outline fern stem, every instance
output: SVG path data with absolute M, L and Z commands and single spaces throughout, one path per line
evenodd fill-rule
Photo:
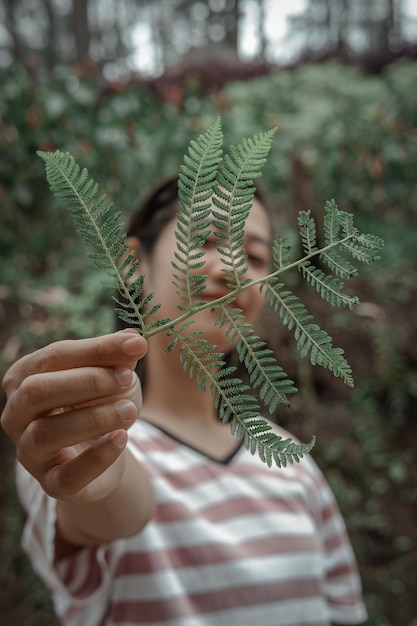
M 322 254 L 333 248 L 342 245 L 356 236 L 358 234 L 355 232 L 344 237 L 344 238 L 329 244 L 323 248 L 313 251 L 297 261 L 280 268 L 266 276 L 241 285 L 220 298 L 214 300 L 200 305 L 198 307 L 188 310 L 178 317 L 147 331 L 143 331 L 143 336 L 147 339 L 160 332 L 165 332 L 171 330 L 176 325 L 186 320 L 197 313 L 210 308 L 217 307 L 228 300 L 233 299 L 244 290 L 257 285 L 261 285 L 268 281 L 279 276 L 285 271 L 295 268 L 299 268 L 303 263 L 318 255 Z
M 229 297 L 233 296 L 236 291 L 238 293 L 249 287 L 268 281 L 273 278 L 277 277 L 285 271 L 295 268 L 298 268 L 307 261 L 316 256 L 322 254 L 335 247 L 342 245 L 346 242 L 357 236 L 357 231 L 335 242 L 331 243 L 320 249 L 315 250 L 296 261 L 285 266 L 281 267 L 267 276 L 250 282 L 242 286 L 240 289 L 235 291 L 228 294 Z

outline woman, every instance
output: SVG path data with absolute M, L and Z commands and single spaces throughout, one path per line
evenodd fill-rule
M 11 367 L 3 382 L 8 399 L 2 418 L 2 426 L 17 445 L 19 491 L 28 514 L 23 543 L 37 572 L 51 589 L 57 614 L 64 624 L 86 626 L 110 625 L 229 626 L 256 623 L 260 626 L 328 626 L 333 623 L 360 624 L 366 619 L 355 560 L 342 520 L 329 487 L 310 457 L 285 469 L 267 468 L 256 456 L 252 456 L 219 420 L 209 391 L 202 393 L 180 364 L 175 350 L 164 355 L 167 338 L 158 333 L 146 341 L 130 328 L 110 335 L 84 340 L 58 342 L 25 357 Z M 145 290 L 155 292 L 155 302 L 161 302 L 160 317 L 177 317 L 180 300 L 171 281 L 176 238 L 177 185 L 175 176 L 154 190 L 135 214 L 129 231 L 130 243 L 140 259 L 140 271 L 146 274 Z M 271 227 L 264 201 L 257 193 L 246 224 L 244 244 L 248 260 L 247 278 L 256 279 L 268 274 L 271 260 Z M 206 240 L 204 266 L 199 271 L 207 275 L 206 289 L 197 298 L 209 301 L 226 294 L 225 274 L 214 232 Z M 203 330 L 206 338 L 226 354 L 231 346 L 209 308 L 195 316 L 195 328 Z M 240 293 L 237 303 L 250 323 L 256 322 L 265 298 L 254 286 Z M 289 434 L 277 427 L 277 433 L 286 438 Z

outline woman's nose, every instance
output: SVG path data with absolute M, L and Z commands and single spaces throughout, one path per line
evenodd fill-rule
M 206 260 L 206 273 L 216 280 L 225 280 L 233 274 L 233 272 L 230 266 L 226 261 L 226 255 L 220 251 L 215 247 L 208 252 Z

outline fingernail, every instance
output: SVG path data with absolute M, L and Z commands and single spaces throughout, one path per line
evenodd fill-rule
M 125 447 L 127 440 L 127 435 L 126 431 L 122 430 L 118 430 L 110 434 L 109 438 L 115 446 L 121 449 Z
M 143 350 L 143 344 L 142 340 L 138 334 L 135 336 L 131 337 L 122 343 L 122 349 L 124 353 L 130 356 L 136 356 L 142 354 Z
M 115 407 L 118 414 L 122 420 L 131 422 L 137 415 L 136 406 L 131 401 L 127 400 L 120 400 L 115 403 Z
M 133 373 L 132 372 L 129 368 L 121 368 L 115 370 L 115 375 L 121 387 L 127 387 L 131 384 L 132 380 Z

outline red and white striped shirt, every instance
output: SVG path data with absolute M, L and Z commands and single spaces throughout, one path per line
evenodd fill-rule
M 323 476 L 310 457 L 286 468 L 269 468 L 242 446 L 222 462 L 212 459 L 151 424 L 139 419 L 129 431 L 129 446 L 133 453 L 146 467 L 152 477 L 157 499 L 156 515 L 139 535 L 94 548 L 87 548 L 53 566 L 55 501 L 45 495 L 35 480 L 19 466 L 18 491 L 29 514 L 22 542 L 35 568 L 51 590 L 57 614 L 67 626 L 255 626 L 328 626 L 332 623 L 359 624 L 367 620 L 355 558 L 333 495 Z M 277 428 L 278 433 L 285 438 L 290 434 Z

